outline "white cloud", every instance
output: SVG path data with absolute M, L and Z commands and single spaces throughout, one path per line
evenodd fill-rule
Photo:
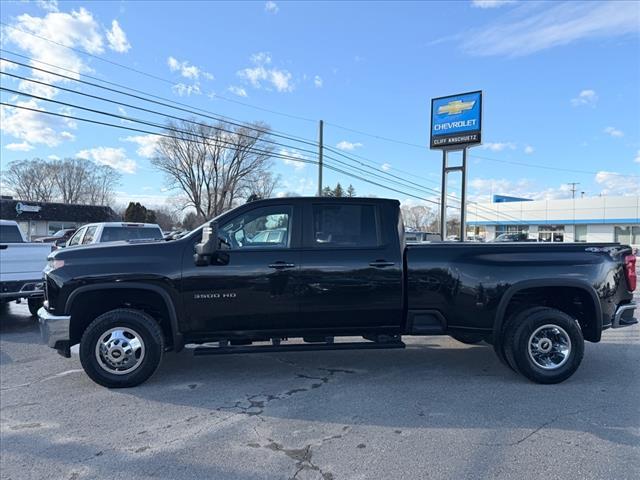
M 358 142 L 353 143 L 345 140 L 341 140 L 336 146 L 338 149 L 346 151 L 352 151 L 363 146 L 363 144 Z
M 314 81 L 314 86 L 317 88 L 321 88 L 323 85 L 323 80 L 320 76 L 316 75 L 315 74 Z
M 18 68 L 18 65 L 15 64 L 5 60 L 0 60 L 0 71 L 5 72 L 5 71 L 14 70 Z
M 201 94 L 201 92 L 199 84 L 192 84 L 188 85 L 183 83 L 178 83 L 172 87 L 172 90 L 180 96 L 189 96 L 192 94 L 197 95 Z
M 102 147 L 97 147 L 95 148 L 82 150 L 76 154 L 76 157 L 88 160 L 92 160 L 101 165 L 107 165 L 121 172 L 132 174 L 136 172 L 137 166 L 136 162 L 128 158 L 124 148 Z
M 109 46 L 109 48 L 115 51 L 121 53 L 125 53 L 132 47 L 128 41 L 125 33 L 120 26 L 117 20 L 114 19 L 112 22 L 112 28 L 106 32 L 106 35 Z
M 595 175 L 595 182 L 602 187 L 601 193 L 605 195 L 636 195 L 640 194 L 640 179 L 620 174 L 616 172 L 600 171 Z
M 154 135 L 141 135 L 137 136 L 131 136 L 121 139 L 121 141 L 129 142 L 134 143 L 138 145 L 136 152 L 140 157 L 148 158 L 152 158 L 155 156 L 156 148 L 157 144 L 161 137 Z
M 248 95 L 245 89 L 241 87 L 233 85 L 228 87 L 228 91 L 229 91 L 234 94 L 241 97 L 247 97 Z
M 189 79 L 195 80 L 199 80 L 201 76 L 206 79 L 213 80 L 214 76 L 210 73 L 203 70 L 201 68 L 191 64 L 187 61 L 182 61 L 178 60 L 172 56 L 169 56 L 167 60 L 167 64 L 172 72 L 179 72 L 182 77 Z
M 0 130 L 4 133 L 32 144 L 43 144 L 49 147 L 53 147 L 58 145 L 64 140 L 72 140 L 75 136 L 67 130 L 74 128 L 73 122 L 63 118 L 39 113 L 38 111 L 27 110 L 5 106 L 0 106 Z M 35 100 L 13 102 L 18 106 L 30 108 L 37 110 L 44 111 Z
M 533 154 L 535 150 L 532 146 L 528 145 L 527 144 L 524 148 L 524 153 L 528 155 Z
M 477 8 L 486 9 L 497 8 L 506 5 L 510 4 L 515 3 L 515 0 L 471 0 L 472 7 Z
M 313 195 L 317 190 L 316 181 L 312 178 L 305 177 L 303 178 L 286 179 L 282 181 L 282 189 L 276 193 L 276 197 L 280 198 L 288 196 L 298 196 Z
M 392 167 L 391 164 L 387 163 L 385 163 L 381 165 L 381 169 L 384 171 L 388 171 L 391 170 Z
M 270 65 L 272 61 L 270 54 L 263 52 L 251 55 L 251 62 L 255 65 L 252 67 L 248 67 L 237 72 L 238 76 L 249 83 L 255 88 L 262 88 L 264 83 L 273 87 L 279 92 L 291 92 L 294 88 L 292 81 L 292 74 L 286 70 L 279 69 Z
M 34 66 L 42 62 L 58 66 L 60 70 L 55 67 L 47 67 L 53 71 L 78 79 L 80 74 L 93 72 L 91 68 L 78 53 L 60 45 L 84 50 L 92 54 L 102 54 L 105 49 L 105 34 L 114 33 L 105 30 L 89 11 L 82 7 L 70 12 L 58 12 L 56 2 L 41 2 L 39 5 L 49 12 L 43 16 L 19 15 L 7 26 L 2 29 L 3 45 L 12 45 L 30 57 Z M 75 138 L 68 129 L 77 127 L 72 121 L 8 107 L 2 107 L 3 118 L 2 131 L 33 144 L 41 143 L 50 146 L 58 145 L 62 140 Z M 47 98 L 52 98 L 59 93 L 55 88 L 22 81 L 18 86 L 22 91 Z M 32 70 L 31 77 L 53 85 L 72 82 L 38 70 Z M 36 100 L 21 102 L 20 105 L 45 111 Z M 61 45 L 44 40 L 46 38 Z M 3 64 L 2 69 L 11 68 Z M 120 28 L 120 33 L 126 38 Z
M 571 105 L 575 107 L 580 106 L 586 105 L 588 106 L 595 107 L 598 97 L 595 91 L 591 89 L 585 89 L 587 90 L 582 90 L 576 98 L 571 99 Z
M 52 154 L 53 155 L 49 155 L 46 157 L 50 160 L 52 160 L 56 161 L 61 159 L 62 158 L 56 155 Z
M 57 12 L 58 10 L 58 1 L 56 0 L 37 0 L 36 3 L 39 7 L 47 11 L 52 12 Z
M 635 156 L 634 162 L 639 163 L 640 163 L 640 151 L 639 149 L 636 153 L 636 158 Z
M 279 9 L 278 5 L 273 1 L 267 1 L 265 4 L 265 11 L 269 13 L 274 14 L 278 13 Z
M 285 165 L 293 167 L 297 171 L 303 170 L 307 164 L 306 162 L 308 159 L 298 151 L 281 148 L 279 152 L 280 155 L 287 157 L 293 157 L 291 158 L 282 158 L 282 160 Z M 297 161 L 299 160 L 305 160 L 303 161 Z
M 607 126 L 603 131 L 605 133 L 611 136 L 612 137 L 619 138 L 624 136 L 624 132 L 611 126 Z
M 516 57 L 535 53 L 547 49 L 566 45 L 589 38 L 615 37 L 637 33 L 640 29 L 640 10 L 635 2 L 567 2 L 541 3 L 525 2 L 494 22 L 476 30 L 457 34 L 456 38 L 460 40 L 462 49 L 471 54 L 482 56 L 504 55 L 510 57 Z
M 516 144 L 511 142 L 488 142 L 481 145 L 481 149 L 488 150 L 495 152 L 500 152 L 508 149 L 511 150 L 516 150 Z
M 148 207 L 161 207 L 167 205 L 171 197 L 168 195 L 132 193 L 124 191 L 116 191 L 117 205 L 125 206 L 132 202 L 138 202 Z
M 34 147 L 30 144 L 26 142 L 21 142 L 23 143 L 11 143 L 6 145 L 5 147 L 7 150 L 14 151 L 19 151 L 26 152 L 32 150 Z

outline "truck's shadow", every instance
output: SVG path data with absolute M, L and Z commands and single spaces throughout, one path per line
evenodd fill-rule
M 191 358 L 187 355 L 167 355 L 163 365 L 152 379 L 142 386 L 119 392 L 156 401 L 201 408 L 203 412 L 234 412 L 242 415 L 272 417 L 348 425 L 358 424 L 393 427 L 399 430 L 424 427 L 445 429 L 466 428 L 484 429 L 490 432 L 488 442 L 506 446 L 521 441 L 535 430 L 543 428 L 577 430 L 589 433 L 616 444 L 638 446 L 640 438 L 632 433 L 640 426 L 640 416 L 629 403 L 637 396 L 639 388 L 634 360 L 638 358 L 638 344 L 614 344 L 588 345 L 583 365 L 571 379 L 559 385 L 537 385 L 515 374 L 497 360 L 491 346 L 456 347 L 448 340 L 431 339 L 426 343 L 411 345 L 405 350 L 357 351 L 246 355 Z M 523 429 L 520 436 L 503 439 L 500 432 Z

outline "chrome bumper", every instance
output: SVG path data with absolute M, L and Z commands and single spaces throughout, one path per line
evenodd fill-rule
M 70 356 L 70 316 L 57 316 L 50 313 L 43 307 L 38 310 L 39 323 L 42 339 L 49 347 L 57 349 L 60 353 L 66 356 Z
M 611 328 L 620 328 L 633 325 L 639 322 L 635 317 L 633 312 L 636 308 L 637 304 L 633 302 L 619 306 L 616 311 L 612 323 Z

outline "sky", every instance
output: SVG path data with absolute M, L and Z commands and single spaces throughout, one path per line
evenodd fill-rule
M 432 199 L 439 189 L 442 153 L 428 148 L 430 98 L 476 90 L 484 91 L 483 144 L 469 149 L 468 195 L 476 201 L 486 201 L 493 193 L 540 199 L 571 198 L 570 182 L 577 182 L 578 195 L 639 195 L 640 186 L 640 2 L 535 2 L 479 0 L 450 2 L 246 2 L 2 1 L 2 57 L 49 69 L 37 60 L 64 69 L 73 79 L 88 75 L 244 122 L 265 121 L 273 130 L 316 142 L 319 120 L 324 120 L 324 144 L 368 165 L 365 177 L 393 190 L 325 169 L 324 184 L 353 184 L 358 194 L 396 198 L 408 203 L 423 203 L 420 198 Z M 162 206 L 176 193 L 167 189 L 164 177 L 151 164 L 154 136 L 1 106 L 0 170 L 5 170 L 10 162 L 21 159 L 78 157 L 113 166 L 123 174 L 117 202 L 139 201 L 149 206 Z M 161 122 L 163 118 L 1 75 L 1 86 L 50 99 Z M 274 172 L 282 176 L 276 194 L 314 195 L 317 189 L 317 166 L 274 158 Z M 2 60 L 1 71 L 96 95 L 109 96 L 107 92 Z M 31 108 L 104 120 L 99 115 L 2 91 L 2 101 Z M 379 179 L 387 173 L 403 179 L 404 187 Z M 312 154 L 288 149 L 284 154 L 315 159 Z M 449 192 L 459 196 L 459 182 L 452 176 Z M 105 119 L 128 127 L 126 120 Z M 348 160 L 326 151 L 335 159 Z

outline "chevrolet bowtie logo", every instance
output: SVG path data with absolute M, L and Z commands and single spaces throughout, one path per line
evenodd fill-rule
M 445 105 L 439 106 L 437 114 L 447 114 L 451 115 L 458 114 L 466 110 L 470 110 L 475 105 L 475 100 L 473 101 L 464 102 L 460 100 L 454 100 Z

